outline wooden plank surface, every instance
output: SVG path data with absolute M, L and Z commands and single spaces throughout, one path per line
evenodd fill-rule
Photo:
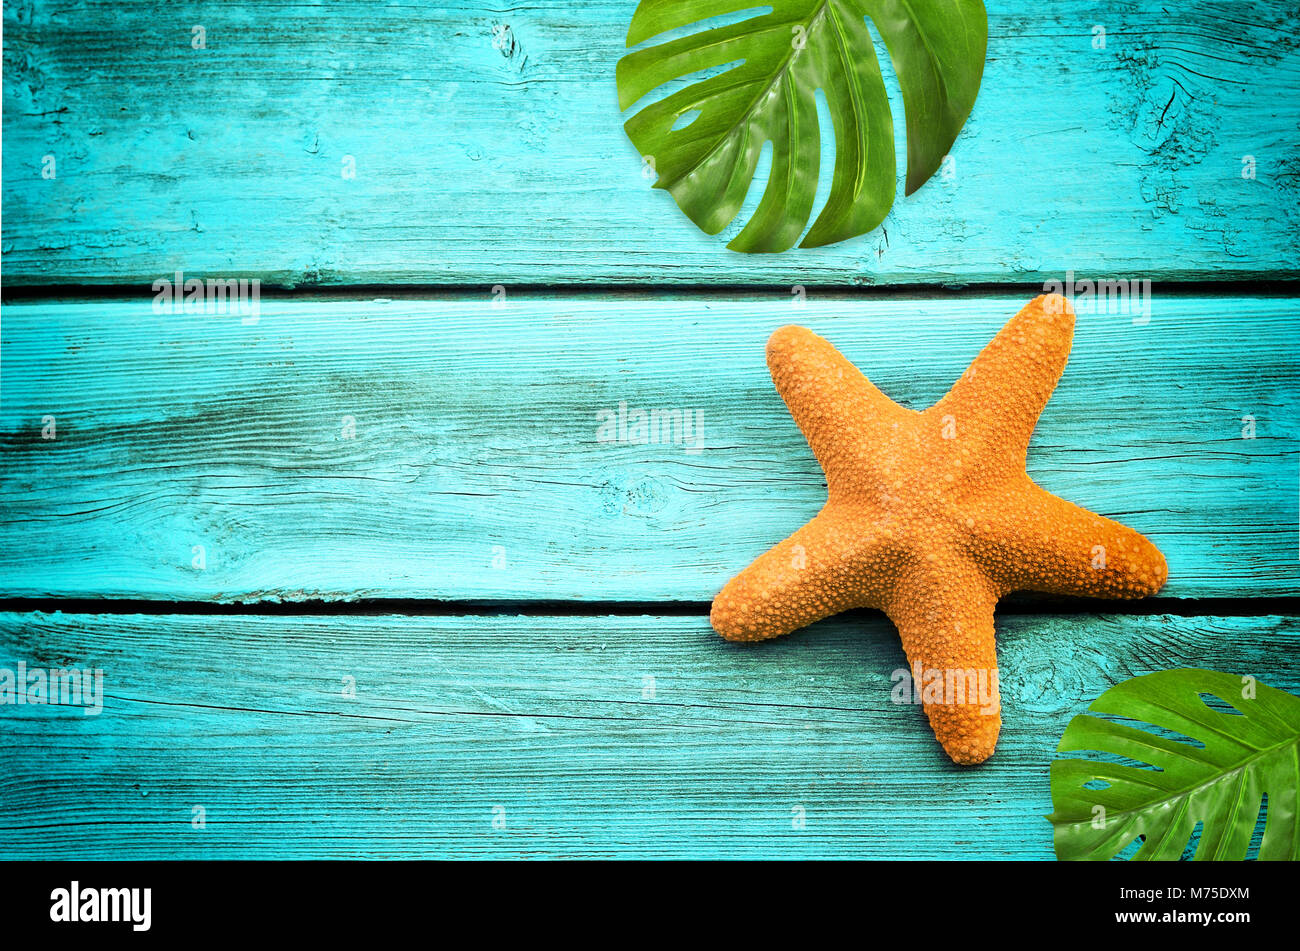
M 1300 639 L 1296 617 L 1000 616 L 999 622 L 1005 728 L 994 759 L 973 770 L 952 765 L 935 743 L 920 707 L 891 702 L 894 671 L 906 664 L 896 635 L 881 615 L 864 613 L 822 623 L 785 639 L 761 645 L 732 645 L 711 634 L 703 617 L 163 617 L 9 614 L 0 616 L 0 666 L 100 668 L 106 701 L 98 717 L 69 707 L 0 706 L 0 858 L 691 857 L 1051 858 L 1047 768 L 1065 724 L 1106 688 L 1134 674 L 1189 664 L 1248 674 L 1281 689 L 1300 690 Z M 195 805 L 204 807 L 205 829 L 191 828 Z M 355 677 L 356 698 L 343 697 L 344 677 Z M 806 829 L 793 829 L 796 806 L 806 814 Z M 497 806 L 504 808 L 505 829 L 492 827 Z
M 154 315 L 144 302 L 23 303 L 4 307 L 0 425 L 0 590 L 4 595 L 231 600 L 392 597 L 459 599 L 709 600 L 729 577 L 815 514 L 825 498 L 824 477 L 770 382 L 764 360 L 765 338 L 779 325 L 797 320 L 829 337 L 895 400 L 920 409 L 939 398 L 1023 300 L 970 297 L 914 301 L 812 296 L 802 308 L 777 295 L 748 298 L 509 298 L 501 309 L 484 299 L 353 301 L 265 300 L 255 326 L 231 316 Z M 1105 313 L 1081 313 L 1070 363 L 1030 445 L 1029 471 L 1045 488 L 1148 533 L 1169 557 L 1171 597 L 1290 595 L 1300 580 L 1297 505 L 1300 470 L 1295 427 L 1300 359 L 1290 299 L 1155 299 L 1149 325 Z M 647 444 L 602 441 L 602 422 L 625 410 L 679 410 L 699 428 Z M 1254 417 L 1254 439 L 1242 439 L 1245 416 Z M 42 439 L 47 415 L 55 419 L 54 440 Z
M 411 282 L 429 284 L 607 283 L 847 283 L 1039 281 L 1071 269 L 1093 277 L 1162 279 L 1295 278 L 1300 247 L 1298 122 L 1300 37 L 1294 3 L 1045 0 L 1034 4 L 990 4 L 988 62 L 975 112 L 953 148 L 951 173 L 898 203 L 880 231 L 841 246 L 774 258 L 727 253 L 725 239 L 702 236 L 647 178 L 621 127 L 613 82 L 634 0 L 595 0 L 490 9 L 477 2 L 301 3 L 278 0 L 179 7 L 158 0 L 64 4 L 26 0 L 5 5 L 3 266 L 7 283 L 130 283 L 144 286 L 179 267 L 201 277 L 255 275 L 281 285 Z M 194 25 L 205 28 L 205 49 L 192 49 Z M 1242 177 L 1247 155 L 1254 158 L 1255 178 Z M 56 177 L 42 177 L 51 155 Z

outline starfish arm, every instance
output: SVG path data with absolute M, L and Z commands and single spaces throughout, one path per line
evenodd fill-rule
M 1149 539 L 1132 529 L 1051 494 L 1027 479 L 1014 491 L 981 507 L 976 530 L 988 569 L 1004 586 L 1004 590 L 1029 590 L 1052 594 L 1107 598 L 1138 598 L 1156 593 L 1168 577 L 1167 560 Z
M 758 641 L 785 635 L 833 614 L 868 604 L 869 596 L 861 584 L 862 567 L 871 563 L 870 543 L 847 535 L 842 521 L 829 506 L 792 536 L 773 547 L 730 581 L 714 600 L 710 615 L 711 624 L 722 637 L 735 641 Z
M 846 433 L 867 431 L 903 420 L 915 414 L 894 402 L 873 384 L 829 342 L 806 328 L 791 325 L 780 328 L 770 336 L 767 346 L 767 361 L 773 382 L 828 477 L 836 468 L 837 458 L 846 458 L 851 451 L 852 444 Z
M 919 695 L 935 735 L 953 762 L 969 766 L 985 761 L 994 752 L 1001 726 L 994 620 L 997 591 L 975 565 L 957 556 L 940 556 L 925 568 L 911 571 L 900 579 L 884 609 L 897 627 L 913 674 L 913 690 Z
M 948 437 L 981 449 L 995 451 L 1001 462 L 1023 466 L 1031 434 L 1066 365 L 1072 338 L 1074 314 L 1068 300 L 1058 295 L 1042 295 L 1029 303 L 1003 327 L 942 399 L 926 412 Z

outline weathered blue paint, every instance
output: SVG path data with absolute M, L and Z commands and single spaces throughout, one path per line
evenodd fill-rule
M 501 309 L 484 300 L 349 302 L 265 300 L 255 326 L 238 318 L 153 314 L 147 302 L 30 303 L 4 309 L 0 555 L 0 589 L 4 594 L 234 600 L 381 597 L 708 601 L 737 570 L 809 519 L 825 500 L 823 475 L 767 376 L 763 345 L 774 327 L 797 320 L 825 334 L 893 398 L 920 409 L 938 399 L 1025 298 L 889 301 L 811 296 L 802 308 L 779 292 L 767 298 L 509 298 Z M 1030 445 L 1029 472 L 1048 489 L 1149 534 L 1170 559 L 1169 597 L 1294 594 L 1300 581 L 1297 505 L 1300 348 L 1289 328 L 1294 304 L 1279 298 L 1156 298 L 1144 326 L 1126 315 L 1081 312 L 1071 361 Z M 683 424 L 638 445 L 634 429 L 617 429 L 621 405 L 625 417 L 639 410 L 678 410 Z M 57 439 L 42 439 L 44 417 L 54 416 Z
M 6 283 L 122 282 L 146 285 L 179 267 L 204 276 L 257 276 L 284 285 L 406 282 L 472 284 L 652 282 L 735 283 L 1040 281 L 1070 269 L 1096 277 L 1199 279 L 1296 276 L 1300 229 L 1296 101 L 1300 101 L 1300 52 L 1291 0 L 1254 2 L 1225 14 L 1222 4 L 1056 0 L 1027 4 L 990 3 L 988 60 L 978 101 L 943 173 L 897 205 L 880 230 L 841 246 L 773 257 L 727 253 L 726 239 L 703 236 L 651 182 L 623 131 L 613 82 L 634 0 L 557 2 L 495 10 L 474 1 L 308 4 L 279 0 L 185 8 L 159 1 L 27 2 L 5 4 L 3 263 Z M 896 141 L 903 148 L 902 111 L 895 99 Z M 205 49 L 193 49 L 195 21 L 204 27 Z M 42 178 L 45 156 L 53 156 L 57 178 Z
M 1300 635 L 1295 617 L 999 616 L 1004 727 L 998 751 L 983 767 L 957 768 L 942 754 L 919 707 L 892 702 L 894 672 L 907 666 L 896 635 L 880 614 L 849 616 L 764 645 L 729 644 L 712 633 L 703 617 L 357 617 L 311 618 L 41 615 L 0 615 L 0 664 L 77 665 L 102 668 L 107 701 L 98 717 L 59 707 L 0 707 L 0 858 L 781 857 L 1052 858 L 1048 765 L 1065 724 L 1106 688 L 1135 674 L 1186 665 L 1220 668 L 1300 692 Z M 355 699 L 343 696 L 348 677 L 355 678 Z M 196 805 L 203 808 L 204 828 L 193 828 Z
M 1300 592 L 1300 463 L 1293 297 L 1155 297 L 1149 317 L 1083 312 L 1070 365 L 1033 438 L 1028 470 L 1047 488 L 1148 533 L 1170 557 L 1172 598 L 1233 597 L 1242 617 L 999 614 L 1006 727 L 995 759 L 972 771 L 948 763 L 916 708 L 890 703 L 891 673 L 904 664 L 895 633 L 879 615 L 846 616 L 769 645 L 727 645 L 693 617 L 529 616 L 533 601 L 707 601 L 734 571 L 808 518 L 824 498 L 821 474 L 766 376 L 762 343 L 776 325 L 800 321 L 829 336 L 889 394 L 913 407 L 934 401 L 1035 285 L 1063 276 L 1169 281 L 1297 278 L 1300 58 L 1293 4 L 1099 3 L 992 4 L 984 89 L 948 166 L 869 237 L 813 252 L 741 257 L 697 231 L 647 179 L 621 128 L 612 81 L 632 0 L 488 10 L 479 5 L 228 3 L 193 11 L 154 1 L 54 3 L 29 0 L 5 5 L 2 258 L 6 285 L 133 284 L 131 301 L 61 299 L 5 305 L 0 326 L 0 596 L 249 601 L 380 597 L 510 601 L 510 616 L 364 616 L 336 603 L 322 617 L 0 614 L 0 664 L 101 667 L 108 690 L 100 717 L 56 707 L 0 707 L 0 858 L 469 857 L 1051 857 L 1047 767 L 1064 724 L 1105 688 L 1133 674 L 1188 664 L 1226 669 L 1300 692 L 1296 617 L 1259 616 L 1252 599 Z M 346 288 L 337 298 L 263 299 L 257 320 L 153 313 L 146 287 L 175 273 Z M 700 446 L 602 441 L 601 413 L 622 406 L 698 413 Z M 1018 284 L 1001 295 L 873 299 L 821 294 L 817 284 L 972 284 Z M 348 285 L 457 284 L 462 292 L 396 301 L 348 300 Z M 771 295 L 603 293 L 626 284 L 769 285 Z M 591 294 L 518 295 L 521 282 L 594 286 Z

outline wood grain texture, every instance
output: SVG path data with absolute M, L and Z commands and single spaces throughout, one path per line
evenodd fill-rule
M 1163 279 L 1296 278 L 1300 188 L 1300 31 L 1293 2 L 1049 1 L 990 5 L 988 60 L 979 99 L 953 150 L 951 171 L 897 204 L 881 230 L 840 246 L 773 258 L 724 251 L 737 223 L 718 239 L 702 235 L 649 180 L 622 130 L 613 82 L 634 0 L 610 0 L 491 9 L 477 3 L 304 4 L 279 0 L 180 7 L 159 1 L 5 4 L 3 264 L 7 283 L 149 283 L 179 267 L 199 276 L 255 276 L 285 286 L 402 282 L 481 285 L 529 283 L 854 283 L 1039 281 L 1071 269 L 1094 277 Z M 190 48 L 195 24 L 205 27 L 206 49 Z M 894 95 L 896 142 L 903 148 L 902 111 Z M 55 157 L 57 178 L 41 177 L 46 155 Z M 1244 157 L 1255 158 L 1256 178 L 1242 177 Z M 1095 26 L 1105 29 L 1105 49 L 1094 49 Z M 342 177 L 346 157 L 355 160 L 356 178 Z
M 1052 858 L 1048 765 L 1066 722 L 1106 688 L 1133 675 L 1176 666 L 1204 666 L 1252 676 L 1281 689 L 1300 690 L 1300 638 L 1295 617 L 1213 618 L 1012 615 L 999 618 L 1005 725 L 997 753 L 981 768 L 957 768 L 941 753 L 919 707 L 892 702 L 893 672 L 907 664 L 890 625 L 878 614 L 843 617 L 765 645 L 731 645 L 711 633 L 704 618 L 394 617 L 311 618 L 40 615 L 0 615 L 0 665 L 99 667 L 104 673 L 106 704 L 98 717 L 67 707 L 0 706 L 0 858 L 772 857 Z M 193 806 L 205 807 L 206 829 L 190 828 Z M 493 807 L 504 806 L 506 829 L 493 829 Z M 806 811 L 806 830 L 791 827 L 796 805 Z M 356 698 L 342 697 L 344 676 L 355 677 Z
M 391 597 L 459 599 L 709 600 L 733 574 L 815 514 L 825 499 L 824 476 L 767 376 L 763 346 L 773 328 L 796 320 L 827 336 L 892 398 L 919 409 L 936 401 L 1022 301 L 1002 298 L 913 301 L 815 297 L 800 309 L 778 293 L 770 299 L 509 298 L 501 309 L 481 300 L 357 302 L 265 300 L 256 326 L 231 316 L 156 315 L 142 302 L 24 303 L 3 308 L 3 387 L 0 398 L 0 590 L 4 595 L 232 600 Z M 1290 300 L 1158 298 L 1144 327 L 1123 316 L 1081 313 L 1069 365 L 1030 445 L 1029 473 L 1047 489 L 1148 534 L 1164 550 L 1171 568 L 1165 595 L 1175 597 L 1291 595 L 1300 590 L 1297 502 L 1300 468 L 1295 427 L 1300 359 Z M 631 410 L 676 409 L 698 425 L 697 436 L 673 429 L 658 443 L 601 442 L 602 411 L 617 413 L 620 402 Z M 46 415 L 55 417 L 56 439 L 41 438 Z M 1254 417 L 1255 439 L 1242 439 L 1244 416 Z

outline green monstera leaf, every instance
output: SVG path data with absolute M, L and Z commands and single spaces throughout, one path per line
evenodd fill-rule
M 620 107 L 626 110 L 655 89 L 698 73 L 717 72 L 642 108 L 625 123 L 626 134 L 659 175 L 655 187 L 667 189 L 690 219 L 709 235 L 719 233 L 740 211 L 765 142 L 772 142 L 771 177 L 755 213 L 728 247 L 745 252 L 779 252 L 794 245 L 811 215 L 818 184 L 821 145 L 815 93 L 824 94 L 835 136 L 835 163 L 828 199 L 800 246 L 817 247 L 869 232 L 882 221 L 892 205 L 896 188 L 893 119 L 867 20 L 878 30 L 898 76 L 906 115 L 907 155 L 906 193 L 910 195 L 938 169 L 973 107 L 982 77 L 987 41 L 987 20 L 982 0 L 770 0 L 771 11 L 672 39 L 626 54 L 616 67 Z M 626 36 L 629 49 L 671 31 L 759 6 L 751 0 L 641 0 Z
M 1071 758 L 1054 760 L 1050 770 L 1055 848 L 1059 859 L 1111 860 L 1140 836 L 1144 841 L 1132 858 L 1139 860 L 1179 860 L 1201 824 L 1194 859 L 1240 860 L 1246 857 L 1265 795 L 1266 820 L 1258 851 L 1259 859 L 1300 860 L 1300 698 L 1242 677 L 1202 669 L 1177 669 L 1136 677 L 1107 690 L 1088 708 L 1091 712 L 1152 724 L 1159 732 L 1084 714 L 1070 720 L 1057 751 L 1097 751 L 1137 765 Z

